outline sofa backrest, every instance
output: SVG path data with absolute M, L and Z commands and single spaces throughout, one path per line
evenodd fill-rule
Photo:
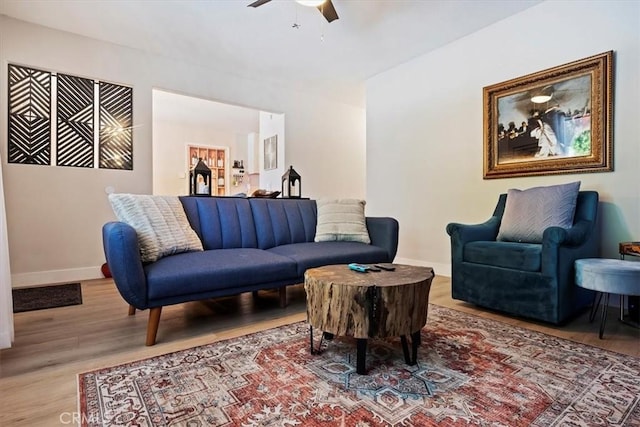
M 204 249 L 257 248 L 256 228 L 248 199 L 228 197 L 211 197 L 181 196 L 180 199 L 184 207 L 187 216 L 192 227 L 201 239 Z
M 313 242 L 315 236 L 317 216 L 316 200 L 292 199 L 270 199 L 254 198 L 249 200 L 254 221 L 257 239 L 257 246 L 261 249 L 268 249 L 276 246 L 294 243 Z

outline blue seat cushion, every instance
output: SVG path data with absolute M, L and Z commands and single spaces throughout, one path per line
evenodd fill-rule
M 627 260 L 609 259 L 590 258 L 588 259 L 579 259 L 575 261 L 575 283 L 580 287 L 606 293 L 611 293 L 625 295 L 640 295 L 640 262 L 636 262 Z
M 330 241 L 332 242 L 315 242 L 297 243 L 279 246 L 266 250 L 270 253 L 288 257 L 297 263 L 297 273 L 301 277 L 307 269 L 322 266 L 334 264 L 347 264 L 353 262 L 367 264 L 386 262 L 390 262 L 387 252 L 383 249 L 379 247 L 358 242 Z
M 248 248 L 237 248 L 235 249 L 222 249 L 178 254 L 163 258 L 144 267 L 147 279 L 150 300 L 164 299 L 176 296 L 195 294 L 201 292 L 235 288 L 258 284 L 284 281 L 288 279 L 294 279 L 299 276 L 295 261 L 290 258 L 258 249 Z
M 476 241 L 464 244 L 463 255 L 463 261 L 471 263 L 488 265 L 530 272 L 539 272 L 541 269 L 541 262 L 542 244 L 511 242 L 481 241 Z

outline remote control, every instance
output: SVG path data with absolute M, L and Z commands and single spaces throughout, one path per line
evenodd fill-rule
M 376 264 L 375 267 L 386 271 L 394 271 L 395 269 L 395 267 L 393 266 L 388 266 Z
M 368 272 L 369 269 L 371 269 L 367 266 L 355 263 L 352 263 L 348 265 L 348 268 L 354 271 L 364 273 Z

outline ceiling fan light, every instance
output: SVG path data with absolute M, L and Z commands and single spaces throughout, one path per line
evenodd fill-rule
M 312 7 L 317 7 L 323 4 L 326 0 L 296 0 L 296 2 L 302 5 Z
M 542 103 L 544 103 L 550 100 L 553 97 L 550 95 L 537 95 L 532 97 L 531 98 L 531 102 L 539 104 Z

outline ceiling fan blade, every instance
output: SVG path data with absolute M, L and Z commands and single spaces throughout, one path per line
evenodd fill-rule
M 320 12 L 321 12 L 328 22 L 331 22 L 337 19 L 339 19 L 338 15 L 333 5 L 331 0 L 326 0 L 323 4 L 317 7 Z
M 248 5 L 248 7 L 258 7 L 262 5 L 271 1 L 272 0 L 258 0 Z

